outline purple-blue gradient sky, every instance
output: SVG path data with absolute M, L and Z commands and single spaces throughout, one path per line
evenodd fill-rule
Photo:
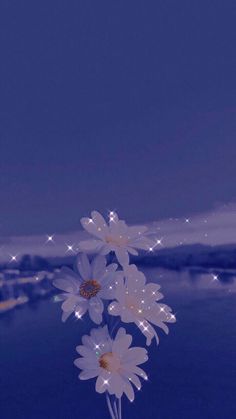
M 38 2 L 11 0 L 3 0 L 0 7 L 1 47 L 0 81 L 1 85 L 0 106 L 0 235 L 62 232 L 78 228 L 80 216 L 86 215 L 94 208 L 103 211 L 115 209 L 130 222 L 150 221 L 171 216 L 180 216 L 208 210 L 218 203 L 236 201 L 236 56 L 235 51 L 236 29 L 236 1 L 219 1 L 201 0 L 197 2 L 185 1 L 87 1 L 71 0 L 67 2 L 52 0 Z

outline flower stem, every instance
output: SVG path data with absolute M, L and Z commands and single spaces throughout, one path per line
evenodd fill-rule
M 112 408 L 109 396 L 107 392 L 106 393 L 106 399 L 108 407 L 109 412 L 112 419 L 116 419 L 115 415 Z
M 117 407 L 116 400 L 114 400 L 114 411 L 117 419 L 119 419 L 118 411 Z
M 122 415 L 121 404 L 121 396 L 119 399 L 119 417 L 118 415 L 119 419 L 122 419 Z

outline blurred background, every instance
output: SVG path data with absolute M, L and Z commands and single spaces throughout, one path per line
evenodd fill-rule
M 63 265 L 72 266 L 79 242 L 86 235 L 81 230 L 79 219 L 97 208 L 106 216 L 114 209 L 130 224 L 146 224 L 156 244 L 152 252 L 142 253 L 134 260 L 150 279 L 161 283 L 166 302 L 173 306 L 178 322 L 172 328 L 168 337 L 162 336 L 159 348 L 151 347 L 149 363 L 146 368 L 150 378 L 132 405 L 125 403 L 125 416 L 134 418 L 187 419 L 215 419 L 234 418 L 236 414 L 233 398 L 236 385 L 235 344 L 236 208 L 235 167 L 236 155 L 236 56 L 234 47 L 236 10 L 235 1 L 155 1 L 143 2 L 73 1 L 68 3 L 52 0 L 36 4 L 27 0 L 22 2 L 2 0 L 0 7 L 1 58 L 0 75 L 0 188 L 1 194 L 0 219 L 0 405 L 2 418 L 54 418 L 58 419 L 105 418 L 107 413 L 103 397 L 95 393 L 92 380 L 86 383 L 78 381 L 73 362 L 81 334 L 88 332 L 92 325 L 87 321 L 79 322 L 72 318 L 65 326 L 60 322 L 60 306 L 54 302 L 53 278 Z M 144 345 L 143 338 L 135 334 L 136 344 Z

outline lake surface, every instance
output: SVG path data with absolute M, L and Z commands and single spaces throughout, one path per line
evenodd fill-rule
M 173 272 L 145 268 L 144 271 L 150 280 L 161 284 L 165 302 L 171 306 L 177 318 L 177 323 L 170 326 L 169 336 L 160 333 L 160 343 L 158 347 L 153 343 L 149 350 L 149 360 L 143 367 L 150 379 L 143 383 L 141 391 L 137 392 L 134 403 L 123 401 L 123 418 L 148 419 L 236 419 L 235 395 L 236 391 L 236 293 L 235 278 L 233 273 L 222 272 L 217 280 L 212 273 L 199 270 Z M 75 347 L 80 344 L 82 335 L 89 332 L 92 325 L 89 321 L 70 319 L 64 325 L 60 320 L 61 314 L 60 304 L 54 303 L 52 298 L 23 306 L 0 316 L 0 419 L 93 419 L 109 419 L 104 395 L 97 394 L 94 388 L 95 380 L 79 381 L 77 377 L 79 370 L 72 365 L 76 355 Z M 128 328 L 134 332 L 134 345 L 144 346 L 145 339 L 136 329 Z

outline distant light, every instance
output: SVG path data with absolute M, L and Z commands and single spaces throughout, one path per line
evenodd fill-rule
M 47 237 L 46 243 L 50 243 L 48 242 L 53 243 L 54 243 L 54 233 L 53 235 L 49 235 L 45 236 Z

